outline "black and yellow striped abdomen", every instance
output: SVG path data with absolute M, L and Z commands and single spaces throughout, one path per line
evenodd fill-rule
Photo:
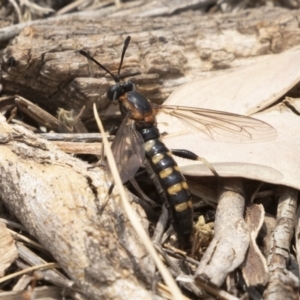
M 146 158 L 150 164 L 152 170 L 155 174 L 158 180 L 153 180 L 156 185 L 160 184 L 160 186 L 156 186 L 159 193 L 162 188 L 165 193 L 173 219 L 173 226 L 182 241 L 187 241 L 192 230 L 193 224 L 193 214 L 191 196 L 188 186 L 184 177 L 181 173 L 178 166 L 169 150 L 160 139 L 160 134 L 156 127 L 142 128 L 138 128 L 143 126 L 137 126 L 137 129 L 141 134 L 145 142 L 144 146 Z

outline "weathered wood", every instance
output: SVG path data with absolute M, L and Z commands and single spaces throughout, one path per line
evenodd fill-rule
M 45 287 L 39 287 L 35 288 L 34 292 L 29 294 L 30 296 L 34 293 L 34 299 L 37 300 L 53 300 L 60 299 L 63 292 L 62 288 L 53 286 L 51 287 L 43 286 Z M 12 291 L 10 292 L 2 292 L 0 296 L 0 300 L 11 300 L 26 299 L 25 296 L 25 292 L 23 291 Z
M 245 199 L 243 195 L 243 185 L 241 179 L 230 179 L 226 178 L 224 181 L 225 185 L 221 190 L 219 201 L 216 213 L 215 228 L 214 226 L 215 233 L 214 237 L 203 256 L 196 272 L 196 280 L 204 278 L 215 285 L 221 286 L 228 274 L 240 266 L 243 261 L 250 242 L 250 234 L 249 229 L 243 217 L 245 206 Z
M 4 276 L 5 272 L 15 260 L 18 256 L 18 254 L 16 246 L 14 242 L 14 240 L 8 229 L 6 228 L 6 224 L 2 222 L 0 222 L 0 252 L 1 256 L 0 267 L 0 277 Z
M 230 14 L 202 16 L 193 11 L 168 18 L 111 18 L 99 19 L 92 16 L 88 19 L 67 18 L 46 26 L 39 25 L 25 28 L 4 51 L 2 65 L 2 77 L 3 91 L 7 93 L 17 93 L 38 104 L 54 114 L 59 107 L 78 112 L 83 105 L 87 106 L 85 118 L 91 117 L 91 103 L 96 102 L 100 110 L 107 106 L 106 92 L 111 82 L 111 78 L 95 65 L 89 62 L 76 51 L 83 48 L 115 73 L 118 67 L 123 40 L 126 35 L 132 35 L 132 43 L 127 52 L 122 71 L 123 75 L 133 79 L 137 83 L 139 91 L 154 101 L 161 103 L 178 86 L 196 77 L 211 76 L 215 73 L 206 71 L 235 67 L 252 61 L 249 57 L 270 53 L 279 52 L 298 44 L 300 35 L 298 11 L 290 11 L 278 8 L 261 8 L 242 12 L 234 16 Z
M 2 200 L 33 236 L 37 238 L 53 255 L 70 277 L 89 299 L 150 299 L 150 292 L 144 287 L 151 283 L 154 269 L 152 261 L 138 240 L 120 206 L 117 194 L 113 194 L 105 209 L 100 213 L 101 207 L 107 195 L 108 185 L 102 171 L 98 169 L 87 170 L 88 165 L 56 149 L 51 143 L 38 138 L 20 126 L 9 127 L 2 118 L 0 122 L 0 139 L 1 143 L 0 160 L 0 195 Z
M 77 133 L 73 133 L 75 134 L 69 133 L 70 134 L 66 133 L 65 134 L 61 133 L 50 132 L 48 133 L 43 133 L 39 134 L 39 136 L 45 139 L 52 141 L 57 141 L 84 142 L 82 143 L 91 142 L 100 142 L 102 141 L 102 137 L 101 133 L 81 133 L 83 134 Z M 109 141 L 113 141 L 113 137 L 108 135 L 107 137 Z
M 68 288 L 71 288 L 74 284 L 74 282 L 66 278 L 67 277 L 57 270 L 56 270 L 48 269 L 50 270 L 39 271 L 39 277 L 57 286 Z M 20 242 L 16 242 L 16 244 L 18 251 L 19 259 L 20 259 L 24 262 L 25 262 L 30 266 L 44 265 L 47 262 L 44 260 L 35 253 L 32 251 L 22 243 Z
M 257 236 L 260 230 L 264 220 L 264 210 L 263 205 L 259 204 L 253 204 L 246 207 L 245 216 L 245 220 L 250 232 L 250 241 L 249 248 L 246 254 L 245 260 L 241 266 L 241 270 L 243 274 L 244 279 L 248 287 L 264 286 L 268 282 L 269 278 L 269 274 L 266 259 L 262 254 L 256 242 Z
M 207 12 L 207 11 L 212 5 L 217 4 L 217 0 L 187 0 L 183 2 L 176 0 L 170 0 L 167 2 L 152 0 L 145 1 L 141 0 L 137 0 L 124 2 L 112 0 L 97 2 L 81 0 L 82 1 L 74 1 L 65 6 L 61 1 L 53 1 L 54 3 L 50 5 L 48 0 L 46 6 L 56 9 L 62 8 L 53 16 L 40 20 L 41 19 L 35 20 L 42 15 L 29 14 L 23 13 L 23 16 L 19 17 L 19 24 L 8 26 L 13 21 L 12 19 L 17 18 L 16 13 L 11 17 L 11 22 L 3 21 L 0 14 L 0 26 L 0 37 L 0 42 L 11 39 L 18 34 L 26 27 L 33 25 L 43 25 L 52 24 L 58 21 L 65 20 L 86 20 L 90 18 L 98 19 L 112 17 L 120 17 L 131 16 L 138 17 L 165 16 L 191 9 L 197 9 L 198 14 Z M 29 2 L 23 4 L 23 6 L 31 3 Z M 73 12 L 67 15 L 65 14 L 69 12 Z M 232 5 L 233 10 L 235 5 Z M 22 17 L 26 14 L 25 18 Z
M 276 227 L 271 238 L 271 245 L 270 252 L 268 256 L 268 264 L 270 275 L 270 280 L 264 293 L 264 298 L 268 300 L 285 299 L 299 299 L 298 295 L 300 283 L 299 278 L 288 269 L 288 265 L 291 258 L 290 251 L 291 240 L 293 236 L 298 198 L 298 191 L 288 187 L 282 187 L 279 193 L 279 201 L 277 211 L 276 222 L 277 220 Z

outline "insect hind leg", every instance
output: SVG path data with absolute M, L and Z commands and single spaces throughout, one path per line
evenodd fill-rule
M 219 175 L 215 169 L 206 159 L 201 157 L 190 151 L 185 149 L 170 149 L 171 153 L 176 156 L 179 157 L 195 161 L 199 161 L 203 163 L 215 176 L 217 178 L 218 182 L 221 186 L 223 186 L 223 182 L 221 177 Z

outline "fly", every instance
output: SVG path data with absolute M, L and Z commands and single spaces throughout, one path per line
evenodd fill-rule
M 156 116 L 160 110 L 182 120 L 195 129 L 203 132 L 211 138 L 216 140 L 233 139 L 244 141 L 272 139 L 277 135 L 275 129 L 265 122 L 249 117 L 230 113 L 199 108 L 153 104 L 144 96 L 137 91 L 134 82 L 120 80 L 120 72 L 125 54 L 130 42 L 130 35 L 125 39 L 117 75 L 112 74 L 109 70 L 83 50 L 79 53 L 92 61 L 111 75 L 115 82 L 108 90 L 107 96 L 110 101 L 119 103 L 120 110 L 123 117 L 123 121 L 112 144 L 112 149 L 121 178 L 124 183 L 132 178 L 140 167 L 144 166 L 152 179 L 159 194 L 165 202 L 171 213 L 174 228 L 179 238 L 183 243 L 187 242 L 193 227 L 193 212 L 191 196 L 187 183 L 172 155 L 172 154 L 196 161 L 198 156 L 187 150 L 175 150 L 171 152 L 160 139 L 160 133 L 157 127 Z

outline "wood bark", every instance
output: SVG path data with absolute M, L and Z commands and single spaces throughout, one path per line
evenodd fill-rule
M 192 11 L 167 18 L 163 17 L 151 18 L 126 17 L 98 19 L 92 16 L 88 18 L 71 17 L 43 25 L 35 25 L 25 28 L 4 51 L 2 63 L 2 84 L 4 93 L 17 93 L 47 109 L 50 113 L 55 113 L 58 107 L 80 111 L 83 105 L 87 106 L 84 118 L 91 118 L 91 103 L 97 103 L 98 108 L 102 109 L 107 106 L 106 91 L 113 81 L 103 70 L 90 63 L 77 51 L 84 48 L 99 61 L 115 73 L 118 68 L 123 41 L 127 35 L 132 35 L 132 41 L 125 58 L 122 75 L 136 82 L 138 90 L 154 102 L 161 103 L 178 86 L 195 78 L 215 75 L 215 71 L 239 66 L 251 62 L 251 57 L 271 53 L 277 53 L 300 43 L 299 12 L 276 8 L 261 8 L 242 12 L 234 16 L 230 14 L 202 16 Z
M 239 267 L 243 261 L 250 242 L 250 236 L 249 229 L 243 217 L 245 206 L 245 199 L 243 195 L 243 185 L 241 180 L 237 179 L 225 179 L 225 186 L 220 193 L 218 206 L 216 211 L 215 232 L 214 237 L 203 256 L 196 272 L 196 278 L 203 278 L 217 286 L 221 286 L 229 273 Z
M 0 170 L 0 197 L 7 206 L 16 216 L 33 236 L 37 238 L 53 255 L 74 282 L 89 299 L 150 299 L 150 292 L 145 288 L 152 282 L 154 266 L 152 261 L 138 240 L 120 206 L 117 194 L 113 195 L 103 212 L 101 208 L 107 195 L 108 184 L 102 171 L 98 169 L 87 170 L 89 165 L 60 151 L 48 142 L 38 138 L 20 126 L 9 127 L 2 118 L 0 126 L 0 138 L 1 144 L 0 159 L 1 163 Z
M 288 269 L 290 262 L 294 259 L 290 253 L 290 243 L 293 236 L 294 230 L 298 198 L 298 191 L 288 187 L 282 187 L 279 193 L 279 200 L 276 219 L 276 227 L 272 235 L 270 252 L 268 256 L 268 264 L 270 275 L 270 280 L 264 293 L 264 298 L 268 300 L 271 299 L 273 300 L 286 298 L 287 299 L 299 299 L 299 277 L 295 276 L 292 271 Z

